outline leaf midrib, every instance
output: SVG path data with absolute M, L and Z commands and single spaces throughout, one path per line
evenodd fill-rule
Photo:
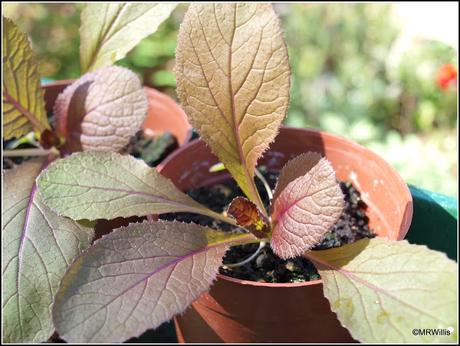
M 309 253 L 306 253 L 305 256 L 314 262 L 318 263 L 330 269 L 343 275 L 350 280 L 354 280 L 359 283 L 376 292 L 384 295 L 409 308 L 414 310 L 419 313 L 429 316 L 435 320 L 439 321 L 447 325 L 449 324 L 438 317 L 431 314 L 411 304 L 404 301 L 388 292 L 388 291 L 365 280 L 354 274 L 354 272 L 338 267 Z

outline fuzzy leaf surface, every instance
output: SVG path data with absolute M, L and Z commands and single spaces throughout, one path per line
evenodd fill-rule
M 124 147 L 132 136 L 139 130 L 147 114 L 147 99 L 140 81 L 136 74 L 128 69 L 116 66 L 109 66 L 84 75 L 64 90 L 58 97 L 54 106 L 54 111 L 56 118 L 58 132 L 66 138 L 65 150 L 69 152 L 82 151 L 117 151 Z
M 50 128 L 45 109 L 44 96 L 44 92 L 41 88 L 40 81 L 40 76 L 37 69 L 38 63 L 36 58 L 32 50 L 27 36 L 8 18 L 2 17 L 3 23 L 3 41 L 2 45 L 3 51 L 3 84 L 2 88 L 3 96 L 3 111 L 2 115 L 3 125 L 3 138 L 7 140 L 14 137 L 21 137 L 34 129 L 40 132 Z
M 341 214 L 344 203 L 343 195 L 339 185 L 336 180 L 334 169 L 328 160 L 322 158 L 305 174 L 295 179 L 288 184 L 274 201 L 272 219 L 273 229 L 271 245 L 275 253 L 283 259 L 299 256 L 320 242 L 325 235 L 335 223 Z
M 51 306 L 60 281 L 69 265 L 81 251 L 89 245 L 93 237 L 93 231 L 89 228 L 84 227 L 71 220 L 58 216 L 47 207 L 36 193 L 35 179 L 43 166 L 43 161 L 34 161 L 26 162 L 15 168 L 4 172 L 4 189 L 2 201 L 2 290 L 3 342 L 14 343 L 41 342 L 45 341 L 50 337 L 54 330 L 51 317 Z
M 337 248 L 307 253 L 307 257 L 315 262 L 323 281 L 324 293 L 341 322 L 358 341 L 369 343 L 437 343 L 456 342 L 458 335 L 457 304 L 457 264 L 447 258 L 445 254 L 431 250 L 424 246 L 410 244 L 406 241 L 394 241 L 378 237 L 371 239 L 365 239 Z M 437 328 L 447 329 L 452 328 L 452 335 L 412 335 L 412 329 Z
M 119 342 L 142 333 L 147 329 L 154 328 L 186 309 L 199 295 L 207 290 L 215 278 L 223 256 L 231 243 L 246 239 L 249 235 L 226 235 L 227 240 L 222 240 L 221 232 L 208 229 L 196 224 L 162 221 L 151 223 L 133 224 L 118 229 L 97 241 L 73 263 L 63 280 L 54 305 L 53 318 L 58 332 L 68 342 Z M 220 242 L 210 242 L 215 238 L 221 238 Z
M 289 183 L 297 178 L 306 174 L 320 161 L 321 157 L 320 153 L 312 152 L 308 152 L 297 156 L 294 158 L 288 161 L 281 171 L 276 184 L 275 189 L 273 193 L 273 201 L 275 201 L 279 195 L 286 187 Z
M 176 54 L 177 93 L 189 117 L 191 123 L 233 176 L 246 195 L 263 210 L 263 205 L 257 192 L 253 180 L 255 167 L 258 159 L 277 135 L 279 127 L 286 114 L 289 97 L 290 73 L 287 51 L 278 20 L 270 4 L 240 3 L 223 3 L 213 4 L 195 3 L 190 5 L 180 29 Z
M 48 168 L 41 173 L 37 180 L 40 192 L 46 204 L 60 215 L 66 216 L 76 220 L 83 219 L 95 220 L 100 218 L 105 219 L 112 219 L 117 217 L 142 216 L 154 213 L 177 212 L 183 211 L 203 213 L 207 209 L 176 188 L 170 180 L 164 177 L 144 162 L 131 156 L 108 152 L 82 152 L 73 154 L 66 158 L 58 160 L 50 164 Z
M 177 5 L 177 3 L 91 3 L 86 5 L 82 12 L 81 17 L 80 38 L 81 36 L 80 53 L 80 58 L 82 71 L 91 71 L 103 67 L 108 66 L 121 59 L 143 39 L 156 31 L 159 26 L 171 13 Z

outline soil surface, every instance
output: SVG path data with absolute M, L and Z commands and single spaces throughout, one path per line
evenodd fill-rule
M 154 167 L 173 151 L 179 147 L 176 138 L 171 133 L 167 132 L 153 136 L 146 135 L 144 131 L 140 130 L 133 136 L 128 144 L 122 149 L 121 153 L 127 153 L 137 158 L 140 158 L 146 162 L 149 166 Z
M 278 283 L 301 282 L 319 279 L 319 275 L 313 264 L 308 260 L 302 257 L 284 260 L 275 255 L 268 242 L 253 260 L 246 264 L 236 267 L 228 267 L 224 264 L 238 263 L 249 257 L 257 251 L 259 244 L 250 244 L 234 246 L 226 253 L 223 263 L 219 270 L 221 274 L 240 279 L 263 282 Z M 339 219 L 330 232 L 326 234 L 323 241 L 313 249 L 325 249 L 339 246 L 350 243 L 366 237 L 371 238 L 376 235 L 368 228 L 368 219 L 365 213 L 367 206 L 362 200 L 359 192 L 349 182 L 339 182 L 345 197 L 345 208 Z M 209 187 L 194 189 L 187 191 L 190 196 L 207 207 L 217 212 L 223 212 L 235 197 L 244 195 L 240 189 L 232 179 L 226 182 Z M 228 231 L 235 230 L 235 227 L 205 216 L 187 213 L 172 213 L 161 215 L 162 219 L 193 222 L 214 228 L 218 228 Z M 273 190 L 279 173 L 275 172 L 267 172 L 265 167 L 258 167 Z M 268 210 L 268 197 L 261 183 L 257 178 L 256 185 Z

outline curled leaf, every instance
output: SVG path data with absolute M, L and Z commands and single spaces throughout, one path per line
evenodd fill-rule
M 74 262 L 62 281 L 53 309 L 53 317 L 57 330 L 62 338 L 70 342 L 118 342 L 140 334 L 147 329 L 154 328 L 186 309 L 200 294 L 208 290 L 216 275 L 224 254 L 230 245 L 252 236 L 246 234 L 230 235 L 194 224 L 161 221 L 153 223 L 133 224 L 118 229 L 96 242 Z M 219 239 L 215 243 L 210 239 Z
M 62 136 L 66 138 L 64 148 L 65 152 L 86 151 L 90 150 L 99 151 L 117 151 L 124 147 L 132 136 L 140 129 L 147 113 L 147 99 L 139 79 L 135 73 L 123 67 L 111 66 L 84 75 L 68 87 L 58 96 L 54 108 L 57 124 L 57 129 Z
M 108 3 L 88 3 L 82 11 L 80 33 L 81 40 L 80 47 L 80 56 L 82 71 L 94 70 L 103 67 L 111 65 L 116 61 L 121 59 L 144 38 L 156 31 L 158 27 L 170 14 L 178 3 Z
M 43 161 L 34 160 L 23 163 L 19 166 L 4 173 L 4 188 L 2 202 L 2 327 L 3 342 L 12 343 L 45 342 L 55 330 L 51 318 L 51 306 L 60 281 L 69 265 L 79 253 L 89 245 L 93 236 L 92 230 L 66 218 L 59 217 L 47 207 L 37 193 L 35 182 L 36 177 L 44 165 Z
M 3 84 L 2 88 L 3 96 L 3 111 L 2 115 L 3 123 L 3 139 L 9 139 L 15 137 L 19 137 L 33 130 L 41 132 L 50 128 L 45 110 L 44 93 L 40 85 L 40 76 L 37 70 L 38 64 L 27 37 L 10 19 L 3 17 L 3 41 L 2 45 L 3 49 Z
M 306 174 L 295 179 L 288 184 L 274 201 L 272 218 L 273 228 L 271 243 L 272 248 L 277 255 L 284 259 L 299 256 L 320 242 L 325 235 L 335 223 L 341 214 L 344 204 L 342 192 L 336 180 L 334 169 L 327 159 L 321 158 Z
M 306 255 L 316 264 L 323 281 L 324 293 L 341 322 L 350 332 L 353 338 L 365 343 L 440 343 L 455 342 L 458 337 L 458 316 L 457 312 L 458 300 L 458 265 L 453 261 L 448 259 L 445 254 L 430 250 L 424 246 L 410 244 L 406 241 L 395 241 L 377 237 L 372 239 L 365 239 L 337 248 L 311 252 Z M 431 333 L 419 332 L 421 330 L 431 330 Z
M 289 97 L 290 73 L 287 51 L 277 17 L 270 4 L 260 3 L 192 3 L 189 8 L 180 29 L 176 54 L 177 93 L 192 124 L 230 172 L 244 192 L 263 211 L 264 207 L 254 183 L 254 170 L 258 159 L 277 135 L 279 127 L 286 113 Z
M 266 238 L 270 230 L 268 223 L 268 221 L 255 204 L 243 197 L 235 197 L 232 201 L 228 209 L 227 213 L 235 219 L 236 219 L 238 225 L 245 227 L 247 229 L 257 237 L 260 238 Z

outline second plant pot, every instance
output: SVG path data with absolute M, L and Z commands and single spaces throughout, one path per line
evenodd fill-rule
M 148 87 L 144 87 L 148 101 L 148 114 L 142 126 L 143 131 L 148 130 L 154 132 L 169 132 L 176 137 L 179 146 L 187 144 L 190 140 L 192 136 L 192 127 L 188 122 L 186 114 L 178 104 L 169 96 L 155 89 Z M 64 80 L 45 84 L 43 87 L 45 91 L 45 102 L 47 112 L 52 112 L 53 106 L 58 95 L 69 85 L 74 81 L 72 80 Z
M 217 279 L 209 292 L 200 296 L 185 313 L 175 318 L 176 330 L 179 342 L 237 342 L 241 343 L 258 342 L 354 342 L 349 333 L 340 323 L 323 294 L 321 280 L 299 283 L 280 284 L 245 281 L 218 274 Z M 269 170 L 279 171 L 289 159 L 307 151 L 316 151 L 327 157 L 331 162 L 340 180 L 350 182 L 361 192 L 361 196 L 368 206 L 369 227 L 380 236 L 396 240 L 400 240 L 404 238 L 409 228 L 412 216 L 412 200 L 408 187 L 392 167 L 379 156 L 362 146 L 335 135 L 313 130 L 284 127 L 258 164 L 267 166 Z M 209 168 L 219 161 L 202 141 L 197 140 L 178 150 L 158 166 L 159 171 L 174 182 L 183 191 L 193 188 L 213 185 L 231 177 L 225 172 L 210 173 Z

